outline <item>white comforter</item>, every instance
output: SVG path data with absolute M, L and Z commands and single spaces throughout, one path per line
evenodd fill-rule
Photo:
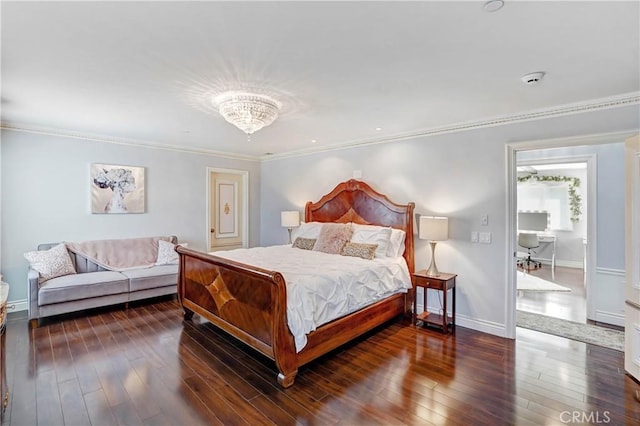
M 400 292 L 405 292 L 412 287 L 408 268 L 403 258 L 378 258 L 371 260 L 299 249 L 286 245 L 212 252 L 213 255 L 282 273 L 287 285 L 287 312 L 288 326 L 294 337 L 297 352 L 301 351 L 307 343 L 307 334 L 323 324 L 357 310 L 376 301 Z

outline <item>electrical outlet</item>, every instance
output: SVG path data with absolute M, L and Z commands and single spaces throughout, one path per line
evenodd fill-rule
M 488 224 L 488 215 L 483 215 L 481 218 L 480 224 L 483 226 L 487 226 Z
M 472 231 L 471 234 L 471 242 L 474 243 L 478 243 L 479 239 L 478 232 L 476 231 Z
M 485 244 L 491 244 L 491 233 L 489 232 L 480 232 L 479 235 L 479 242 Z

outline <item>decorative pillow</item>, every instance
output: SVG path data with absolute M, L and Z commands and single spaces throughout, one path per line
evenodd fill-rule
M 65 244 L 61 243 L 47 250 L 35 251 L 24 253 L 24 257 L 28 260 L 32 269 L 36 270 L 39 274 L 39 284 L 56 277 L 72 274 L 77 274 L 68 252 Z
M 359 257 L 365 259 L 372 260 L 375 256 L 377 244 L 367 244 L 359 243 L 347 242 L 341 251 L 341 255 L 348 256 Z
M 293 248 L 297 248 L 305 250 L 312 250 L 317 240 L 315 239 L 297 237 L 299 238 L 296 238 L 292 246 Z
M 331 254 L 339 254 L 346 243 L 350 240 L 352 233 L 352 229 L 351 224 L 328 223 L 324 223 L 317 240 L 313 248 L 313 251 L 319 251 Z
M 405 231 L 393 228 L 392 227 L 391 233 L 390 242 L 389 246 L 387 250 L 387 257 L 399 257 L 403 255 L 405 250 L 405 246 L 404 244 L 406 235 Z
M 322 228 L 323 222 L 308 222 L 306 223 L 302 223 L 298 228 L 293 228 L 292 233 L 292 237 L 294 241 L 299 237 L 313 239 L 317 239 L 319 235 Z
M 353 235 L 350 242 L 368 244 L 377 244 L 377 247 L 375 257 L 386 257 L 392 231 L 390 227 L 386 227 L 371 225 L 365 225 L 353 223 Z
M 163 240 L 158 240 L 158 253 L 157 260 L 155 265 L 177 264 L 179 260 L 179 256 L 175 249 L 176 245 L 170 242 Z M 178 245 L 186 247 L 188 243 L 178 244 Z

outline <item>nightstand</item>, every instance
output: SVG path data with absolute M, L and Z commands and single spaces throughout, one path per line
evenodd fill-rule
M 455 325 L 455 283 L 457 274 L 447 273 L 442 273 L 438 276 L 428 276 L 425 269 L 415 272 L 412 276 L 412 281 L 414 288 L 414 304 L 412 314 L 413 325 L 416 325 L 417 321 L 422 321 L 425 326 L 434 326 L 440 328 L 443 333 L 448 333 L 450 328 L 452 332 Z M 442 292 L 442 315 L 434 313 L 427 312 L 427 289 L 437 290 Z M 417 289 L 419 287 L 423 288 L 423 312 L 418 314 L 417 309 L 418 294 Z M 447 311 L 447 294 L 451 289 L 452 297 L 452 311 L 450 316 Z

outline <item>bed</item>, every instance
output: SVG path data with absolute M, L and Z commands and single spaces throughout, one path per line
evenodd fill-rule
M 320 326 L 306 336 L 306 343 L 302 349 L 296 349 L 296 341 L 287 324 L 287 285 L 282 273 L 254 266 L 217 255 L 208 254 L 179 246 L 175 249 L 180 255 L 178 294 L 184 313 L 185 320 L 190 320 L 195 312 L 213 324 L 274 361 L 278 370 L 277 381 L 282 387 L 290 387 L 294 382 L 299 367 L 329 352 L 395 317 L 406 314 L 411 310 L 412 292 L 396 293 Z M 414 202 L 403 205 L 392 202 L 388 197 L 375 191 L 363 181 L 351 180 L 339 184 L 329 193 L 316 202 L 308 202 L 305 207 L 305 222 L 327 222 L 385 226 L 405 231 L 403 258 L 410 274 L 414 271 L 413 228 Z

